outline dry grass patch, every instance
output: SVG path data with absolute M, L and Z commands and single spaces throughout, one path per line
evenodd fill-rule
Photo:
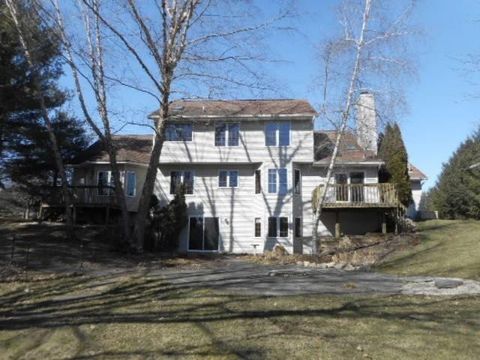
M 175 286 L 164 282 L 161 277 L 146 277 L 140 272 L 125 276 L 107 276 L 99 278 L 79 278 L 57 279 L 28 283 L 0 284 L 0 352 L 4 358 L 108 359 L 161 358 L 208 358 L 217 359 L 256 358 L 260 359 L 296 358 L 300 359 L 317 358 L 322 353 L 322 359 L 353 358 L 377 358 L 400 359 L 410 358 L 465 359 L 475 358 L 480 352 L 480 323 L 478 319 L 480 301 L 478 297 L 439 298 L 425 297 L 390 296 L 357 297 L 353 296 L 289 296 L 277 297 L 231 295 L 204 289 L 194 291 L 187 286 Z

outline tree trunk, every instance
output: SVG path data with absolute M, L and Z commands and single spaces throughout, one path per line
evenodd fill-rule
M 56 166 L 62 181 L 62 190 L 64 199 L 67 227 L 67 235 L 70 237 L 74 237 L 74 233 L 72 225 L 72 215 L 70 211 L 72 202 L 70 191 L 69 192 L 67 178 L 62 158 L 59 150 L 57 141 L 47 109 L 44 96 L 38 83 L 34 63 L 19 22 L 16 9 L 12 1 L 13 0 L 6 0 L 6 4 L 7 6 L 18 33 L 20 42 L 29 66 L 32 76 L 35 94 L 40 102 L 41 114 L 45 124 L 48 134 L 54 156 Z
M 164 132 L 165 122 L 168 117 L 169 111 L 169 98 L 170 80 L 171 76 L 169 75 L 165 83 L 165 87 L 169 91 L 165 91 L 162 100 L 162 104 L 159 113 L 159 118 L 156 122 L 156 127 L 155 138 L 144 184 L 135 221 L 134 231 L 133 235 L 132 244 L 136 250 L 142 253 L 145 235 L 146 221 L 150 205 L 151 198 L 153 194 L 159 162 L 164 140 Z
M 312 243 L 312 254 L 318 254 L 318 246 L 317 242 L 318 236 L 318 228 L 323 206 L 327 193 L 338 153 L 340 143 L 347 126 L 352 104 L 361 64 L 361 55 L 365 43 L 364 41 L 369 19 L 371 7 L 371 0 L 365 0 L 365 6 L 363 16 L 362 26 L 357 45 L 355 59 L 350 80 L 349 87 L 345 101 L 345 107 L 342 113 L 341 122 L 337 132 L 335 144 L 327 172 L 324 191 L 322 195 L 318 197 L 317 207 L 315 207 L 314 218 L 314 225 L 313 232 L 315 236 L 312 235 L 312 242 L 315 237 L 316 241 Z

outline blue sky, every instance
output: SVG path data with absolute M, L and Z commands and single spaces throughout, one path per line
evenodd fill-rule
M 409 112 L 399 120 L 411 161 L 429 176 L 426 187 L 432 186 L 441 170 L 442 163 L 446 161 L 457 147 L 480 123 L 479 101 L 470 96 L 477 90 L 480 95 L 480 88 L 474 86 L 475 74 L 465 74 L 465 66 L 461 61 L 469 54 L 480 53 L 480 43 L 478 35 L 480 30 L 480 0 L 420 0 L 414 16 L 414 22 L 423 29 L 425 35 L 416 39 L 413 45 L 418 64 L 418 77 L 406 88 Z M 338 0 L 298 0 L 299 17 L 293 22 L 299 31 L 289 33 L 279 32 L 267 39 L 272 58 L 285 61 L 264 66 L 269 76 L 280 83 L 278 95 L 291 98 L 305 98 L 316 106 L 320 101 L 316 92 L 312 90 L 313 80 L 319 73 L 321 67 L 315 59 L 315 45 L 336 30 L 337 24 L 334 12 Z M 121 116 L 126 117 L 143 118 L 158 106 L 155 102 L 141 94 L 124 91 L 117 95 Z M 267 17 L 272 6 L 271 0 L 261 0 L 261 7 Z M 145 127 L 125 127 L 122 133 L 147 132 Z M 72 89 L 72 84 L 68 76 L 64 80 L 64 85 Z M 79 109 L 73 104 L 74 111 Z
M 480 88 L 474 86 L 475 74 L 467 74 L 462 60 L 469 54 L 480 54 L 480 42 L 478 36 L 480 29 L 480 0 L 423 0 L 418 3 L 413 21 L 422 29 L 424 34 L 415 40 L 414 49 L 418 66 L 418 75 L 406 89 L 409 112 L 399 119 L 411 162 L 425 172 L 429 178 L 425 187 L 433 186 L 443 164 L 457 147 L 480 123 L 479 101 L 472 96 L 477 91 L 480 96 Z M 333 9 L 338 2 L 334 0 L 317 1 L 313 0 L 301 0 L 298 7 L 302 14 L 299 30 L 303 35 L 291 35 L 291 39 L 276 39 L 272 44 L 273 51 L 281 58 L 288 59 L 289 63 L 274 68 L 274 74 L 288 85 L 289 96 L 305 98 L 316 104 L 319 100 L 310 89 L 312 78 L 318 74 L 319 69 L 315 59 L 314 45 L 337 26 L 333 16 Z

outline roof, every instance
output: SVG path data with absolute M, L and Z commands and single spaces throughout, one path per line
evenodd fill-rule
M 170 105 L 171 118 L 213 118 L 217 117 L 232 118 L 271 117 L 313 117 L 317 113 L 308 101 L 299 99 L 263 99 L 259 100 L 255 99 L 235 100 L 191 100 L 185 99 L 175 101 Z M 158 112 L 158 110 L 149 116 L 154 117 Z
M 153 137 L 150 135 L 116 135 L 112 137 L 114 146 L 117 148 L 117 162 L 128 162 L 133 163 L 148 164 L 149 162 L 152 147 Z M 108 162 L 109 158 L 108 154 L 105 150 L 104 145 L 101 141 L 97 141 L 72 162 L 72 164 L 80 164 L 86 162 Z
M 351 162 L 365 163 L 372 162 L 376 164 L 380 163 L 381 161 L 373 151 L 365 150 L 357 143 L 357 136 L 351 132 L 345 132 L 341 140 L 336 162 L 339 163 L 353 163 Z M 337 135 L 337 131 L 316 131 L 314 134 L 314 149 L 315 147 L 314 159 L 317 164 L 321 164 L 323 163 L 328 164 L 330 161 Z
M 410 179 L 419 180 L 425 180 L 429 178 L 421 171 L 416 167 L 413 164 L 409 163 L 409 173 Z

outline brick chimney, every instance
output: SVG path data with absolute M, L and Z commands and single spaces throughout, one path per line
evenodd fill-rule
M 378 139 L 377 122 L 375 104 L 375 99 L 373 94 L 367 91 L 361 91 L 357 104 L 356 124 L 358 144 L 365 150 L 371 151 L 375 154 L 377 154 Z

